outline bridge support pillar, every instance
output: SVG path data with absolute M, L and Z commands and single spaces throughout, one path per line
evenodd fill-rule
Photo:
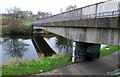
M 76 62 L 90 60 L 88 61 L 93 60 L 100 57 L 100 44 L 84 43 L 80 42 L 76 42 L 74 55 L 75 57 L 74 58 L 75 60 L 74 61 Z

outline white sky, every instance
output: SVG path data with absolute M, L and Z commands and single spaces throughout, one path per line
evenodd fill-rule
M 20 8 L 21 10 L 25 11 L 30 10 L 28 11 L 33 11 L 33 13 L 36 13 L 38 11 L 47 12 L 51 12 L 52 14 L 56 14 L 60 13 L 60 8 L 64 9 L 69 5 L 77 5 L 77 9 L 78 8 L 88 5 L 104 1 L 107 1 L 105 0 L 0 0 L 0 13 L 6 12 L 5 9 L 10 8 L 16 7 L 15 6 Z

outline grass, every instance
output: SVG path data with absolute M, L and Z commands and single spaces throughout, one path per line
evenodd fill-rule
M 58 68 L 64 67 L 70 64 L 71 64 L 70 57 L 67 55 L 59 55 L 61 56 L 56 56 L 48 57 L 41 59 L 30 60 L 24 61 L 17 61 L 17 63 L 15 62 L 11 63 L 7 65 L 3 65 L 2 68 L 2 75 L 28 75 L 35 74 L 48 71 Z
M 120 46 L 110 45 L 107 46 L 101 50 L 100 56 L 102 57 L 110 54 L 119 50 L 120 48 Z
M 2 69 L 0 67 L 0 77 L 2 76 Z
M 0 14 L 0 21 L 3 17 L 2 14 L 1 16 Z

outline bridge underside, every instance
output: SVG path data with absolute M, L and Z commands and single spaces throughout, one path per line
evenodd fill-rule
M 42 29 L 47 30 L 58 35 L 62 36 L 66 38 L 71 39 L 78 42 L 86 42 L 90 43 L 105 44 L 120 45 L 119 34 L 120 36 L 120 30 L 118 29 L 112 29 L 98 28 L 73 28 L 59 27 L 33 27 L 39 29 L 39 28 Z

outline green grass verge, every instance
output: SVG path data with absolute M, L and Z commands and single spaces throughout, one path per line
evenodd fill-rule
M 101 50 L 100 56 L 102 57 L 110 54 L 119 50 L 120 48 L 120 46 L 110 45 L 107 46 Z
M 67 55 L 61 55 L 59 56 L 48 57 L 46 58 L 33 60 L 21 61 L 17 61 L 17 63 L 15 62 L 11 63 L 7 65 L 2 66 L 2 75 L 29 75 L 39 73 L 48 71 L 58 68 L 64 67 L 70 64 L 71 64 L 70 57 Z
M 4 17 L 0 15 L 0 20 Z
M 2 76 L 2 69 L 0 67 L 0 77 Z

